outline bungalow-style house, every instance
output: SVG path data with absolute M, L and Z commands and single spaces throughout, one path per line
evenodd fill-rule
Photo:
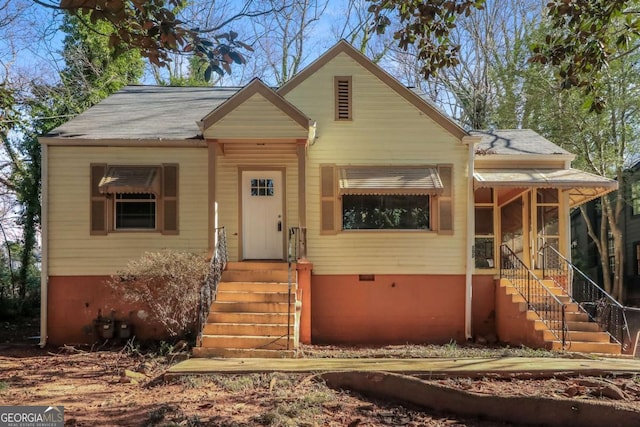
M 42 344 L 96 340 L 93 324 L 99 313 L 130 321 L 141 338 L 157 333 L 145 320 L 145 310 L 119 302 L 103 281 L 144 252 L 168 248 L 229 258 L 195 351 L 201 355 L 259 354 L 295 348 L 297 342 L 367 344 L 404 343 L 442 343 L 496 335 L 500 341 L 553 347 L 560 339 L 552 323 L 518 285 L 518 279 L 507 274 L 518 265 L 531 275 L 539 270 L 541 248 L 545 242 L 566 256 L 570 251 L 569 209 L 615 189 L 616 182 L 570 168 L 573 155 L 530 130 L 468 132 L 416 93 L 402 85 L 343 40 L 284 85 L 274 90 L 256 79 L 244 87 L 204 88 L 129 86 L 41 138 L 43 181 Z M 578 312 L 567 295 L 562 295 L 563 310 Z M 539 280 L 535 286 L 549 290 L 553 284 Z M 292 274 L 285 262 L 293 252 Z

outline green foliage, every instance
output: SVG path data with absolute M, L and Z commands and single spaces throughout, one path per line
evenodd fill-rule
M 147 252 L 137 259 L 130 261 L 124 270 L 111 278 L 108 283 L 124 300 L 138 304 L 149 310 L 151 319 L 157 321 L 164 326 L 167 333 L 172 337 L 185 336 L 194 330 L 198 312 L 193 308 L 198 306 L 201 287 L 208 270 L 208 264 L 204 256 L 176 251 L 166 250 L 161 252 Z
M 429 196 L 370 196 L 351 195 L 343 197 L 343 229 L 429 229 Z
M 544 40 L 533 45 L 533 61 L 553 66 L 564 90 L 574 87 L 583 88 L 585 97 L 584 105 L 592 112 L 602 113 L 606 101 L 602 92 L 604 88 L 602 80 L 608 73 L 612 62 L 636 50 L 640 33 L 640 18 L 635 10 L 630 10 L 638 5 L 637 0 L 600 0 L 578 1 L 554 0 L 547 5 L 550 28 Z
M 640 138 L 640 112 L 637 108 L 640 97 L 640 75 L 637 68 L 640 57 L 638 52 L 630 51 L 607 64 L 606 72 L 597 72 L 590 74 L 575 70 L 574 79 L 588 78 L 592 81 L 586 85 L 566 82 L 567 75 L 556 77 L 561 65 L 543 61 L 533 62 L 522 61 L 528 53 L 524 47 L 531 45 L 540 46 L 547 42 L 552 29 L 549 22 L 543 22 L 539 27 L 530 26 L 523 38 L 519 48 L 505 53 L 505 57 L 492 65 L 492 77 L 500 94 L 492 121 L 498 127 L 514 127 L 531 128 L 578 156 L 572 166 L 623 182 L 624 171 L 637 156 Z M 614 269 L 609 273 L 607 250 L 607 231 L 612 230 L 615 236 L 621 236 L 620 219 L 626 203 L 624 190 L 602 200 L 602 220 L 606 227 L 591 226 L 590 235 L 600 253 L 604 275 L 603 288 L 615 297 L 620 297 L 624 278 L 624 260 L 621 251 L 616 251 Z M 597 85 L 597 100 L 594 90 Z M 601 114 L 592 114 L 597 110 Z
M 39 274 L 36 267 L 36 247 L 41 215 L 40 208 L 41 149 L 37 137 L 59 125 L 69 116 L 83 111 L 129 83 L 135 82 L 142 76 L 144 65 L 140 55 L 134 51 L 120 53 L 109 47 L 109 37 L 102 34 L 114 28 L 104 21 L 91 26 L 81 23 L 77 18 L 67 16 L 61 28 L 66 33 L 63 52 L 65 65 L 60 75 L 61 83 L 54 86 L 34 84 L 31 88 L 31 97 L 18 104 L 14 93 L 2 87 L 0 91 L 0 115 L 10 120 L 1 122 L 3 127 L 0 131 L 4 153 L 9 160 L 8 176 L 2 179 L 2 184 L 10 190 L 18 203 L 19 213 L 18 225 L 22 228 L 22 238 L 17 251 L 5 251 L 3 262 L 4 268 L 0 268 L 0 300 L 5 296 L 8 300 L 2 305 L 11 311 L 17 307 L 18 313 L 38 304 Z
M 181 76 L 170 76 L 168 84 L 171 86 L 177 86 L 198 87 L 209 86 L 210 82 L 210 75 L 208 80 L 206 75 L 205 77 L 205 72 L 209 66 L 209 62 L 205 59 L 196 55 L 189 58 L 188 69 L 189 72 L 187 77 Z
M 66 16 L 61 28 L 65 33 L 63 56 L 66 64 L 61 73 L 62 84 L 64 99 L 56 106 L 59 114 L 61 108 L 65 108 L 72 113 L 78 113 L 95 104 L 128 84 L 135 83 L 142 77 L 144 69 L 144 63 L 140 54 L 136 49 L 129 50 L 123 45 L 110 46 L 110 37 L 106 35 L 114 32 L 115 28 L 110 22 L 99 21 L 94 24 L 87 24 L 80 21 L 76 16 Z
M 462 16 L 469 16 L 474 9 L 483 9 L 485 0 L 433 0 L 429 1 L 415 0 L 367 0 L 372 3 L 368 10 L 374 14 L 374 25 L 378 34 L 383 33 L 393 24 L 390 15 L 396 14 L 399 20 L 400 28 L 394 32 L 394 37 L 398 42 L 400 48 L 407 52 L 409 45 L 415 47 L 418 59 L 421 60 L 421 73 L 427 79 L 437 74 L 440 68 L 458 65 L 460 61 L 459 56 L 460 46 L 452 41 L 451 34 L 456 26 L 456 20 Z
M 88 27 L 99 27 L 107 24 L 111 29 L 100 34 L 108 35 L 108 47 L 116 49 L 129 48 L 138 52 L 155 66 L 166 66 L 171 60 L 170 53 L 193 53 L 207 60 L 208 66 L 204 72 L 205 81 L 209 81 L 213 72 L 218 74 L 231 73 L 232 64 L 243 64 L 247 61 L 238 49 L 253 51 L 252 47 L 236 39 L 238 34 L 233 31 L 212 35 L 212 29 L 189 28 L 176 16 L 187 4 L 187 0 L 140 0 L 136 1 L 120 0 L 61 0 L 60 8 L 68 11 Z

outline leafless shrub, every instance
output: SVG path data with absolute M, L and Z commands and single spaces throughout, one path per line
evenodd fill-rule
M 196 322 L 200 289 L 206 275 L 208 266 L 205 256 L 178 251 L 166 250 L 158 252 L 147 252 L 137 259 L 130 261 L 124 270 L 111 277 L 108 283 L 113 288 L 120 293 L 125 301 L 146 306 L 150 312 L 149 320 L 160 322 L 171 337 L 183 336 L 192 331 Z

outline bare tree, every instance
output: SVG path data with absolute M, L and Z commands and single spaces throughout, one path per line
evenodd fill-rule
M 375 63 L 380 63 L 390 50 L 394 43 L 393 37 L 390 33 L 378 34 L 372 24 L 374 17 L 374 13 L 369 10 L 370 2 L 367 0 L 348 0 L 343 8 L 335 11 L 336 19 L 332 21 L 333 32 L 335 35 L 335 41 L 342 39 L 346 40 L 369 58 Z
M 255 38 L 256 56 L 262 58 L 262 77 L 268 81 L 281 85 L 297 74 L 309 55 L 317 50 L 320 37 L 311 37 L 311 32 L 315 30 L 318 35 L 325 34 L 319 26 L 319 21 L 329 4 L 329 0 L 293 0 L 272 15 L 256 18 L 253 23 Z M 270 8 L 276 10 L 282 2 L 275 0 L 261 0 L 264 9 Z
M 392 56 L 397 66 L 395 73 L 430 97 L 445 111 L 465 127 L 472 129 L 482 129 L 492 126 L 492 116 L 498 96 L 503 96 L 493 75 L 495 67 L 506 67 L 505 59 L 514 46 L 522 43 L 522 36 L 526 27 L 532 25 L 541 15 L 541 5 L 539 0 L 517 0 L 510 2 L 488 2 L 484 9 L 472 11 L 467 17 L 459 18 L 457 25 L 450 34 L 451 42 L 459 46 L 459 63 L 453 66 L 442 68 L 430 80 L 424 80 L 423 73 L 424 64 L 418 59 L 415 49 L 410 47 L 407 51 L 394 49 Z

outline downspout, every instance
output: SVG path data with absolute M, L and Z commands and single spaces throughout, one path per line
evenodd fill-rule
M 41 282 L 40 333 L 40 339 L 39 346 L 42 348 L 46 346 L 48 333 L 47 329 L 48 309 L 48 185 L 48 146 L 42 143 L 41 148 Z
M 474 172 L 474 166 L 475 144 L 480 142 L 480 137 L 468 137 L 463 137 L 462 142 L 468 145 L 468 167 L 467 192 L 466 254 L 465 285 L 465 338 L 470 341 L 473 337 L 472 318 L 473 274 L 475 266 L 474 257 L 475 229 Z

